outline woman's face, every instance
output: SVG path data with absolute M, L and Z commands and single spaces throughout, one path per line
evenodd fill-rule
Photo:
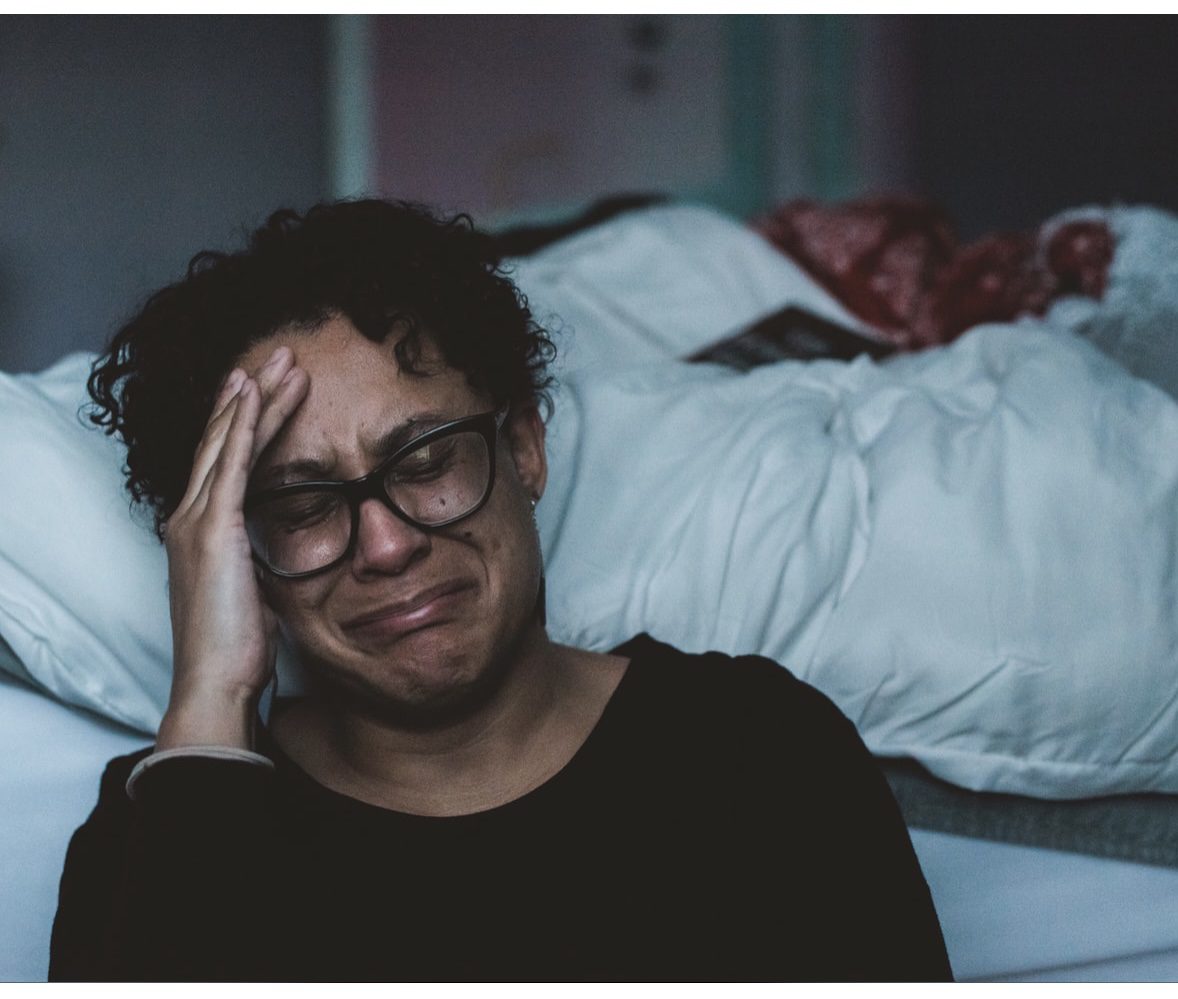
M 431 717 L 460 715 L 465 705 L 478 703 L 494 687 L 525 631 L 532 626 L 542 566 L 531 502 L 543 492 L 546 475 L 543 425 L 535 409 L 510 413 L 498 436 L 495 482 L 486 504 L 471 516 L 441 529 L 425 530 L 405 522 L 375 498 L 360 503 L 355 547 L 347 560 L 322 574 L 292 581 L 267 574 L 263 585 L 269 602 L 317 676 L 374 709 L 427 725 Z M 367 340 L 345 318 L 334 318 L 313 332 L 281 332 L 253 346 L 238 363 L 254 374 L 280 344 L 293 348 L 296 363 L 310 375 L 309 394 L 270 447 L 260 456 L 249 483 L 252 491 L 303 479 L 351 480 L 365 475 L 408 439 L 443 423 L 492 410 L 493 401 L 472 389 L 462 373 L 445 365 L 427 336 L 422 338 L 421 374 L 403 372 L 393 354 L 394 336 L 381 345 Z

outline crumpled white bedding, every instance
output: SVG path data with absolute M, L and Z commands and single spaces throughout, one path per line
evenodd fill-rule
M 1054 302 L 1048 315 L 1051 323 L 1066 326 L 1087 339 L 1139 377 L 1154 382 L 1178 399 L 1178 215 L 1147 206 L 1118 206 L 1110 208 L 1091 206 L 1065 211 L 1049 224 L 1055 227 L 1079 219 L 1097 220 L 1109 227 L 1115 242 L 1115 253 L 1108 270 L 1106 291 L 1099 301 L 1079 296 L 1064 297 Z
M 551 481 L 540 508 L 552 632 L 567 641 L 601 650 L 642 629 L 688 648 L 769 654 L 830 695 L 854 721 L 874 753 L 915 757 L 937 776 L 969 788 L 1060 798 L 1146 790 L 1178 792 L 1178 593 L 1178 405 L 1068 332 L 1029 322 L 976 329 L 947 348 L 885 362 L 779 364 L 740 374 L 707 366 L 661 364 L 618 373 L 569 375 L 561 389 L 550 431 Z
M 848 329 L 872 332 L 788 257 L 748 227 L 715 210 L 698 205 L 668 204 L 629 213 L 561 240 L 535 254 L 508 262 L 509 273 L 527 296 L 536 319 L 554 335 L 559 349 L 555 368 L 561 374 L 577 370 L 610 370 L 645 362 L 688 356 L 788 306 L 799 307 Z

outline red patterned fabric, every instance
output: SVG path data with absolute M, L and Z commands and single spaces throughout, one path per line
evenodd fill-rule
M 788 202 L 753 226 L 798 263 L 855 314 L 879 330 L 902 349 L 915 349 L 948 342 L 968 328 L 987 321 L 1008 321 L 1022 314 L 1042 314 L 1054 298 L 1066 293 L 1101 297 L 1115 246 L 1111 235 L 1102 222 L 1084 221 L 1065 224 L 1049 231 L 994 235 L 960 247 L 945 214 L 926 201 L 903 198 L 880 198 L 827 206 L 806 200 Z

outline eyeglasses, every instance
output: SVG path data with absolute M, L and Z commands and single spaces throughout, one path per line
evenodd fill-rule
M 484 505 L 493 489 L 497 434 L 508 414 L 508 408 L 455 420 L 420 435 L 399 448 L 369 474 L 351 481 L 308 481 L 279 486 L 247 496 L 244 505 L 245 525 L 255 559 L 273 574 L 285 578 L 300 578 L 329 570 L 350 556 L 357 540 L 360 504 L 367 499 L 378 499 L 400 519 L 422 530 L 439 529 L 472 515 Z

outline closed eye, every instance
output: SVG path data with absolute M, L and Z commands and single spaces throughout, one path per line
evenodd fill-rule
M 331 493 L 306 492 L 298 494 L 269 503 L 259 513 L 272 529 L 283 530 L 290 532 L 307 529 L 316 525 L 329 518 L 341 508 L 341 498 Z
M 456 449 L 455 438 L 445 438 L 419 448 L 397 461 L 389 471 L 385 481 L 392 483 L 414 483 L 431 481 L 445 474 L 452 466 Z

